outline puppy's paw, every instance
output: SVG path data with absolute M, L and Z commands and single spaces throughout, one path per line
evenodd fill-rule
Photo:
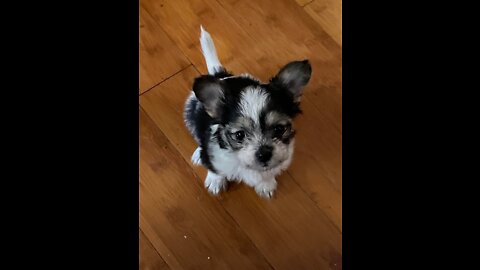
M 191 160 L 194 165 L 201 165 L 201 154 L 200 156 L 201 148 L 199 147 L 198 146 L 192 155 Z
M 275 191 L 277 186 L 277 182 L 273 179 L 273 180 L 266 181 L 262 181 L 258 184 L 255 186 L 255 190 L 258 195 L 263 198 L 269 199 L 273 197 Z
M 209 171 L 205 180 L 205 186 L 210 193 L 214 195 L 217 195 L 222 191 L 226 190 L 227 186 L 227 182 L 225 178 L 219 175 L 212 173 Z

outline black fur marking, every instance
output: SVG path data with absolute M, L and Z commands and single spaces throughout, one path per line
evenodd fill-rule
M 228 144 L 230 149 L 236 151 L 241 149 L 242 145 L 242 143 L 237 142 L 234 137 L 236 135 L 227 133 L 225 137 L 226 137 Z M 226 132 L 228 132 L 227 130 Z
M 194 132 L 193 136 L 199 140 L 201 149 L 200 156 L 202 163 L 205 167 L 213 172 L 217 171 L 211 162 L 211 158 L 207 152 L 208 147 L 211 142 L 210 137 L 211 132 L 209 127 L 215 124 L 220 124 L 215 135 L 215 143 L 219 143 L 219 146 L 224 149 L 232 148 L 229 141 L 225 141 L 221 135 L 224 125 L 232 121 L 239 116 L 239 109 L 237 105 L 240 99 L 240 94 L 245 87 L 253 85 L 259 85 L 258 82 L 249 78 L 240 77 L 226 78 L 222 81 L 225 91 L 225 98 L 219 111 L 223 112 L 219 116 L 219 118 L 213 118 L 207 114 L 203 105 L 198 99 L 193 99 L 185 106 L 185 120 L 189 125 L 194 127 Z M 230 73 L 225 72 L 224 74 L 218 72 L 215 77 L 230 76 L 232 75 Z
M 215 72 L 214 76 L 219 79 L 221 79 L 227 77 L 233 76 L 233 74 L 228 71 L 223 67 L 219 67 L 217 71 L 216 69 Z
M 223 114 L 220 120 L 220 122 L 224 125 L 233 121 L 240 116 L 240 110 L 239 105 L 241 94 L 246 87 L 251 86 L 256 86 L 260 85 L 258 81 L 245 77 L 235 77 L 231 78 L 226 78 L 224 81 L 226 88 L 224 110 Z
M 222 114 L 222 108 L 223 98 L 225 93 L 225 89 L 224 82 L 215 77 L 211 75 L 202 75 L 202 76 L 195 78 L 192 88 L 197 98 L 202 104 L 205 108 L 206 111 L 210 116 L 215 117 Z
M 223 130 L 223 128 L 219 126 L 217 130 L 214 135 L 220 147 L 220 148 L 225 149 L 227 149 L 227 144 L 223 139 L 221 133 Z
M 203 165 L 209 170 L 215 173 L 217 173 L 217 171 L 213 166 L 213 165 L 210 160 L 210 156 L 206 150 L 202 148 L 200 153 L 200 157 Z
M 194 127 L 194 131 L 192 135 L 199 141 L 201 149 L 200 156 L 202 164 L 210 170 L 216 173 L 216 171 L 211 162 L 208 154 L 206 150 L 208 146 L 209 134 L 210 130 L 210 126 L 213 122 L 211 117 L 207 114 L 202 104 L 196 99 L 191 99 L 189 103 L 186 104 L 185 111 L 185 120 L 189 125 Z
M 260 126 L 262 133 L 264 133 L 266 129 L 266 118 L 267 112 L 264 110 L 260 113 L 259 118 Z
M 301 113 L 301 110 L 298 102 L 293 102 L 294 98 L 293 94 L 286 90 L 273 84 L 265 84 L 261 86 L 266 88 L 270 95 L 270 101 L 267 106 L 266 111 L 275 111 L 283 113 L 293 119 L 296 116 Z
M 282 143 L 286 144 L 286 145 L 290 144 L 291 140 L 295 137 L 296 132 L 293 130 L 291 130 L 289 135 L 286 137 L 282 139 Z

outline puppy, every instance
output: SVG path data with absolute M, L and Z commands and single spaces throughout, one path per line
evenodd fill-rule
M 184 110 L 184 118 L 186 126 L 193 136 L 199 146 L 192 155 L 192 162 L 196 165 L 202 165 L 208 169 L 205 185 L 209 192 L 215 195 L 227 188 L 227 181 L 240 181 L 254 188 L 258 195 L 265 198 L 271 198 L 278 184 L 274 178 L 290 165 L 293 153 L 295 132 L 292 125 L 292 121 L 296 115 L 300 113 L 299 103 L 304 88 L 310 79 L 312 70 L 308 60 L 290 62 L 279 71 L 268 83 L 264 83 L 248 74 L 235 76 L 226 70 L 219 61 L 213 41 L 209 33 L 201 27 L 200 43 L 207 67 L 209 75 L 200 76 L 194 80 L 192 92 L 186 102 Z

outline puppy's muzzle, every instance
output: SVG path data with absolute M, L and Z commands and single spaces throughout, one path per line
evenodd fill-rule
M 260 147 L 256 153 L 256 156 L 257 160 L 265 166 L 267 166 L 268 161 L 271 159 L 273 150 L 273 147 L 264 145 Z

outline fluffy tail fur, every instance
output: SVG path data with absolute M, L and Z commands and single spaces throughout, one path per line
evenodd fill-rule
M 217 54 L 213 40 L 210 34 L 202 27 L 204 26 L 200 26 L 201 31 L 200 38 L 200 42 L 203 55 L 205 59 L 208 71 L 209 74 L 214 75 L 217 73 L 223 72 L 225 70 L 224 69 L 218 58 Z

